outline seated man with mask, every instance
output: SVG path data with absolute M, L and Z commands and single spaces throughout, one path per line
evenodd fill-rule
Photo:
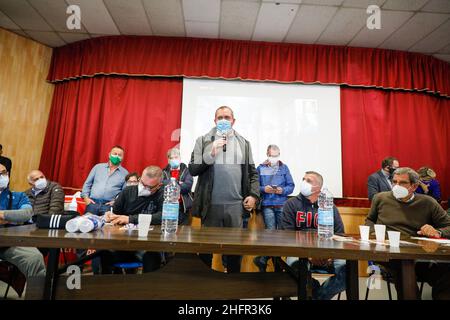
M 151 225 L 161 225 L 162 210 L 164 199 L 164 190 L 162 187 L 162 170 L 156 166 L 149 166 L 143 170 L 138 186 L 127 186 L 118 196 L 115 201 L 113 209 L 114 214 L 106 213 L 106 221 L 115 225 L 138 224 L 138 218 L 140 214 L 152 214 Z M 105 251 L 101 257 L 102 274 L 113 272 L 113 264 L 117 262 L 129 262 L 142 261 L 143 265 L 143 272 L 149 272 L 154 271 L 160 267 L 162 258 L 160 252 L 146 252 L 140 251 L 136 252 L 124 251 Z
M 318 213 L 318 199 L 323 183 L 323 178 L 319 173 L 312 171 L 307 171 L 304 176 L 300 186 L 301 193 L 297 197 L 289 199 L 285 204 L 283 208 L 283 215 L 281 223 L 281 229 L 294 230 L 306 230 L 317 229 Z M 337 259 L 323 259 L 309 258 L 310 270 L 316 273 L 333 273 L 334 275 L 326 280 L 322 285 L 315 279 L 313 279 L 312 286 L 312 293 L 313 299 L 322 300 L 330 300 L 337 294 L 346 289 L 346 265 L 345 260 Z M 341 217 L 335 205 L 334 207 L 334 233 L 344 233 L 344 226 Z M 293 268 L 298 268 L 299 259 L 296 257 L 288 257 L 286 262 Z
M 370 210 L 366 219 L 366 225 L 370 226 L 373 232 L 374 224 L 381 224 L 386 225 L 386 230 L 398 231 L 404 236 L 421 236 L 433 238 L 438 237 L 450 238 L 450 217 L 434 198 L 429 196 L 414 193 L 419 184 L 419 174 L 410 168 L 405 167 L 399 168 L 394 171 L 392 182 L 393 186 L 392 191 L 382 192 L 374 196 Z M 419 280 L 428 282 L 433 289 L 432 294 L 433 299 L 450 299 L 450 263 L 438 263 L 432 261 L 428 262 L 416 262 L 415 268 L 416 274 Z M 399 280 L 401 265 L 399 260 L 392 260 L 389 262 L 377 262 L 385 267 L 393 276 L 399 298 L 403 296 Z
M 22 192 L 13 192 L 9 190 L 9 167 L 8 163 L 4 162 L 0 159 L 0 227 L 13 224 L 20 224 L 29 221 L 33 214 L 31 205 L 26 195 Z M 36 248 L 30 247 L 0 247 L 0 260 L 5 260 L 16 266 L 27 278 L 31 276 L 45 276 L 45 266 L 43 256 Z
M 52 181 L 48 181 L 43 173 L 38 170 L 32 170 L 28 175 L 27 179 L 31 188 L 25 191 L 25 193 L 28 197 L 33 208 L 34 215 L 41 214 L 61 214 L 64 210 L 64 192 L 61 186 L 57 183 Z

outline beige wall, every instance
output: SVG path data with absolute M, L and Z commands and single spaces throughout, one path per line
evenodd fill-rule
M 53 94 L 53 85 L 46 82 L 53 49 L 0 28 L 0 142 L 3 146 L 3 155 L 9 157 L 13 162 L 11 182 L 11 188 L 18 191 L 23 190 L 28 187 L 26 176 L 30 169 L 38 168 Z

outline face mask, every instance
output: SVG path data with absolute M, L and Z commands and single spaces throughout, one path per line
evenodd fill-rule
M 180 165 L 180 161 L 177 159 L 170 159 L 169 162 L 170 167 L 173 169 L 175 169 L 179 167 Z
M 397 168 L 389 167 L 389 172 L 390 176 L 392 176 L 394 172 Z
M 47 180 L 45 178 L 41 178 L 39 179 L 35 182 L 34 187 L 37 190 L 43 190 L 47 185 Z
M 122 159 L 120 156 L 115 155 L 111 155 L 110 154 L 109 159 L 113 165 L 117 165 L 121 163 Z
M 268 157 L 268 160 L 269 162 L 272 166 L 278 163 L 279 159 L 279 157 Z
M 217 131 L 221 132 L 222 133 L 227 133 L 231 130 L 232 126 L 230 121 L 225 119 L 221 119 L 223 120 L 218 120 L 216 124 Z
M 0 189 L 4 189 L 8 186 L 9 182 L 9 176 L 5 175 L 0 175 Z
M 300 185 L 300 190 L 301 194 L 305 196 L 306 197 L 310 196 L 312 193 L 312 185 L 305 180 L 302 180 L 301 184 Z
M 138 196 L 141 196 L 146 197 L 151 195 L 151 191 L 149 190 L 140 183 L 139 182 L 138 189 Z
M 395 185 L 392 189 L 393 194 L 396 199 L 402 199 L 408 196 L 409 192 L 407 188 L 404 187 L 399 185 Z

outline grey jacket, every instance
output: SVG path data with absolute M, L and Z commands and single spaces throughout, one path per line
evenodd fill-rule
M 198 138 L 193 151 L 191 155 L 191 159 L 189 165 L 189 171 L 192 176 L 198 176 L 198 180 L 195 188 L 192 215 L 198 217 L 205 218 L 211 204 L 211 196 L 214 180 L 214 160 L 210 156 L 211 148 L 216 136 L 216 129 L 214 128 L 205 135 Z M 258 174 L 253 161 L 251 147 L 249 142 L 235 131 L 235 136 L 238 140 L 241 147 L 244 160 L 242 167 L 242 197 L 252 196 L 259 201 L 260 195 Z
M 392 189 L 381 170 L 378 171 L 369 176 L 367 184 L 368 188 L 368 197 L 371 202 L 375 194 L 386 191 L 391 191 Z

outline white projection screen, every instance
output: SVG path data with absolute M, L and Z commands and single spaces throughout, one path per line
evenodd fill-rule
M 340 122 L 340 91 L 339 86 L 288 84 L 200 79 L 184 79 L 183 84 L 182 117 L 180 139 L 181 161 L 188 163 L 197 137 L 206 134 L 214 125 L 214 112 L 220 106 L 227 105 L 233 109 L 236 121 L 233 128 L 251 142 L 256 167 L 266 159 L 266 151 L 269 144 L 279 145 L 281 152 L 280 160 L 288 165 L 296 185 L 293 195 L 298 195 L 300 182 L 305 171 L 312 170 L 321 173 L 324 178 L 324 185 L 328 187 L 335 197 L 342 197 L 341 137 Z

